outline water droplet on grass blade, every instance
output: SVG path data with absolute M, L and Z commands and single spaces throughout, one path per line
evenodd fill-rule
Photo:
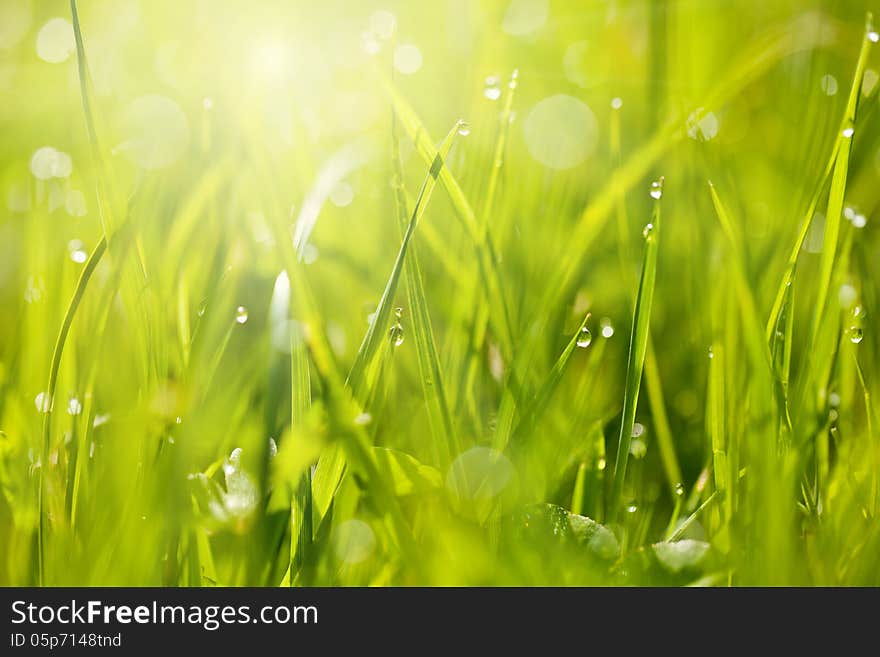
M 644 458 L 647 452 L 647 447 L 644 441 L 638 438 L 636 438 L 631 441 L 630 446 L 630 454 L 636 459 L 640 460 Z
M 51 409 L 51 400 L 46 392 L 41 392 L 36 395 L 34 402 L 38 412 L 43 413 L 48 413 Z
M 649 193 L 651 197 L 656 200 L 661 200 L 663 193 L 663 179 L 652 182 L 651 184 Z
M 490 100 L 498 100 L 501 96 L 501 87 L 499 86 L 500 82 L 497 75 L 491 75 L 486 78 L 486 85 L 483 91 L 483 95 Z
M 82 405 L 78 398 L 72 397 L 68 400 L 67 413 L 72 416 L 77 416 L 81 414 L 82 410 Z
M 70 258 L 74 263 L 80 264 L 85 263 L 88 258 L 88 255 L 83 246 L 82 242 L 79 240 L 72 240 L 68 245 Z
M 239 324 L 245 324 L 248 320 L 248 311 L 246 307 L 242 306 L 238 306 L 236 310 L 235 321 Z
M 878 33 L 878 32 L 873 30 L 868 33 L 868 38 L 872 43 L 876 43 L 880 42 L 880 33 Z
M 603 318 L 600 322 L 601 329 L 601 333 L 602 337 L 608 339 L 614 335 L 614 329 L 609 318 Z
M 677 497 L 681 497 L 685 495 L 685 490 L 684 485 L 680 482 L 676 484 L 674 488 L 674 492 Z
M 589 347 L 592 340 L 592 336 L 590 331 L 587 327 L 583 327 L 580 331 L 576 344 L 578 347 L 583 348 Z
M 838 90 L 838 83 L 836 78 L 833 75 L 827 74 L 821 78 L 820 85 L 823 92 L 829 96 L 835 96 Z
M 851 138 L 854 134 L 854 128 L 852 127 L 847 127 L 841 133 L 844 138 Z
M 712 112 L 707 112 L 701 107 L 689 115 L 686 123 L 688 136 L 692 139 L 700 141 L 710 141 L 717 135 L 719 128 L 719 122 L 717 116 Z
M 643 229 L 642 234 L 645 239 L 649 239 L 652 235 L 654 230 L 654 225 L 651 223 L 647 223 Z
M 52 178 L 65 178 L 69 177 L 72 171 L 72 161 L 68 154 L 48 146 L 37 149 L 33 154 L 30 161 L 30 170 L 35 177 L 41 180 L 48 180 Z
M 404 341 L 404 332 L 401 323 L 398 322 L 393 325 L 389 331 L 389 338 L 394 347 L 398 347 L 402 345 Z
M 614 97 L 611 101 L 610 105 L 612 109 L 617 110 L 621 109 L 623 104 L 622 98 L 618 97 Z
M 65 208 L 68 214 L 74 217 L 80 217 L 87 214 L 86 200 L 84 194 L 78 190 L 69 190 L 65 196 Z
M 632 500 L 627 504 L 626 509 L 627 513 L 633 514 L 637 512 L 638 510 L 638 506 L 636 501 Z
M 471 131 L 471 127 L 469 123 L 463 120 L 458 120 L 458 126 L 457 133 L 461 136 L 466 136 L 470 135 Z
M 850 341 L 854 344 L 858 344 L 862 341 L 863 337 L 863 328 L 856 326 L 852 326 L 849 330 L 849 337 Z

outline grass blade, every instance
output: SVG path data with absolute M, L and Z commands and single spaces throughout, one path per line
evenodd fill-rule
M 623 489 L 626 470 L 647 345 L 650 318 L 656 275 L 661 212 L 660 210 L 661 198 L 655 198 L 654 209 L 650 226 L 647 231 L 646 245 L 639 287 L 634 312 L 628 352 L 628 360 L 621 423 L 611 495 L 606 516 L 611 523 L 615 521 Z M 662 195 L 663 178 L 657 184 Z
M 405 277 L 408 299 L 412 314 L 412 326 L 421 382 L 437 457 L 437 463 L 445 470 L 452 458 L 461 451 L 444 384 L 442 371 L 434 337 L 417 251 L 414 247 L 405 262 Z M 396 115 L 392 117 L 392 162 L 395 184 L 395 197 L 398 213 L 399 225 L 402 237 L 406 234 L 409 212 L 403 180 L 403 168 L 400 154 Z

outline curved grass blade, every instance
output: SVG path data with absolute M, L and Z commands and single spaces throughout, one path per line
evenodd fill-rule
M 370 375 L 381 345 L 393 308 L 393 304 L 403 267 L 412 237 L 420 219 L 423 215 L 431 194 L 442 171 L 446 170 L 444 159 L 448 154 L 460 126 L 458 122 L 446 136 L 435 156 L 424 180 L 400 246 L 396 259 L 371 323 L 362 341 L 347 381 L 356 399 L 363 403 L 369 390 Z
M 461 451 L 444 384 L 442 370 L 435 342 L 417 251 L 414 247 L 405 262 L 405 276 L 408 299 L 412 314 L 412 326 L 421 382 L 437 457 L 437 462 L 444 470 L 455 456 Z M 397 119 L 395 114 L 392 118 L 392 161 L 396 202 L 400 229 L 402 236 L 406 234 L 409 212 L 403 180 L 403 170 L 397 132 Z
M 674 500 L 678 498 L 676 491 L 683 479 L 669 423 L 660 375 L 652 338 L 649 331 L 645 365 L 645 382 L 654 425 L 657 436 L 657 444 L 670 492 Z M 628 290 L 635 289 L 635 284 L 628 264 L 636 258 L 631 252 L 629 222 L 623 193 L 617 195 L 616 221 L 618 232 L 618 251 L 622 279 Z M 621 161 L 620 108 L 615 108 L 611 115 L 610 148 L 615 166 L 620 166 Z M 632 294 L 629 301 L 632 308 Z
M 49 451 L 51 418 L 51 402 L 54 398 L 63 350 L 75 315 L 90 280 L 107 247 L 106 238 L 101 238 L 86 262 L 78 280 L 74 294 L 65 313 L 53 351 L 47 387 L 47 397 L 50 401 L 49 411 L 44 414 L 41 445 L 42 463 L 46 463 Z M 38 529 L 38 581 L 41 586 L 44 582 L 45 519 L 44 496 L 45 482 L 43 472 L 44 468 L 39 468 L 38 497 L 39 520 Z
M 635 306 L 628 353 L 628 360 L 621 423 L 611 495 L 607 516 L 610 523 L 615 521 L 622 494 L 643 369 L 648 338 L 650 318 L 656 275 L 661 212 L 661 198 L 655 198 L 651 229 L 646 238 L 646 246 L 638 292 Z M 663 182 L 662 177 L 659 182 L 661 194 Z
M 577 346 L 591 314 L 587 312 L 574 334 L 561 353 L 531 404 L 523 412 L 520 420 L 512 433 L 512 439 L 515 440 L 521 436 L 523 432 L 533 427 L 537 423 L 563 378 L 568 363 Z M 506 440 L 502 440 L 500 444 L 496 443 L 495 448 L 501 450 L 506 446 Z
M 423 182 L 403 237 L 396 259 L 371 323 L 362 341 L 346 383 L 358 404 L 363 406 L 369 398 L 382 341 L 387 338 L 385 329 L 388 324 L 404 263 L 413 234 L 424 212 L 441 171 L 445 170 L 444 160 L 451 147 L 460 126 L 458 122 L 450 131 L 442 143 Z M 342 445 L 330 445 L 320 457 L 315 474 L 316 487 L 315 494 L 317 516 L 319 520 L 324 517 L 344 471 L 346 459 L 343 455 Z
M 490 321 L 497 336 L 505 361 L 511 362 L 513 336 L 510 314 L 502 287 L 497 258 L 493 256 L 494 250 L 490 231 L 487 224 L 482 231 L 473 209 L 456 179 L 446 166 L 439 173 L 439 180 L 446 191 L 476 250 L 478 270 L 488 298 L 499 304 L 500 319 L 496 313 L 491 314 Z M 416 151 L 425 163 L 433 166 L 437 151 L 417 113 L 399 92 L 392 80 L 379 70 L 377 75 L 390 98 L 401 124 L 414 144 Z
M 866 28 L 845 112 L 837 155 L 832 176 L 826 218 L 824 238 L 820 258 L 820 272 L 819 285 L 811 328 L 809 344 L 812 352 L 824 313 L 831 282 L 837 249 L 848 173 L 850 153 L 862 83 L 872 43 L 873 23 L 872 15 L 868 14 L 866 21 Z

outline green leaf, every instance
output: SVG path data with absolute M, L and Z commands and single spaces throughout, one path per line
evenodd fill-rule
M 684 539 L 674 542 L 665 541 L 653 544 L 652 550 L 660 565 L 673 574 L 677 574 L 685 570 L 696 569 L 703 563 L 711 547 L 709 543 L 692 539 Z

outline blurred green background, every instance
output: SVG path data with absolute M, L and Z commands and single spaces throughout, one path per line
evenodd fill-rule
M 877 52 L 871 52 L 854 82 L 861 51 L 868 46 L 865 1 L 523 0 L 337 2 L 84 0 L 78 3 L 98 145 L 90 147 L 69 3 L 0 0 L 0 341 L 0 583 L 70 585 L 330 584 L 880 584 L 876 394 L 880 175 Z M 348 376 L 401 246 L 392 152 L 398 134 L 409 216 L 431 161 L 415 145 L 420 137 L 436 145 L 452 128 L 455 141 L 444 163 L 491 242 L 482 245 L 443 178 L 434 191 L 405 258 L 417 259 L 442 377 L 424 384 L 425 343 L 415 337 L 410 277 L 389 302 L 400 310 L 352 407 L 334 401 L 334 382 Z M 648 358 L 621 500 L 611 495 L 635 295 L 653 207 L 651 183 L 663 176 L 662 219 Z M 853 85 L 858 108 L 828 302 L 819 300 L 829 203 L 828 175 Z M 775 366 L 769 379 L 750 358 L 747 298 L 752 298 L 763 332 L 801 226 L 808 226 L 784 315 L 793 318 L 782 347 L 769 332 Z M 111 239 L 76 309 L 52 400 L 46 394 L 53 348 L 85 262 L 106 232 Z M 338 483 L 325 464 L 352 431 L 367 442 L 376 468 L 345 467 Z M 710 180 L 727 210 L 741 249 L 732 248 L 713 207 Z M 588 311 L 589 344 L 558 360 Z M 394 93 L 422 126 L 391 122 Z M 444 398 L 452 427 L 437 425 L 431 394 Z M 463 456 L 437 451 L 443 433 L 452 434 Z M 316 304 L 311 316 L 296 293 L 304 284 Z M 316 339 L 331 346 L 329 365 L 315 350 Z M 497 273 L 498 288 L 486 286 L 485 262 Z

